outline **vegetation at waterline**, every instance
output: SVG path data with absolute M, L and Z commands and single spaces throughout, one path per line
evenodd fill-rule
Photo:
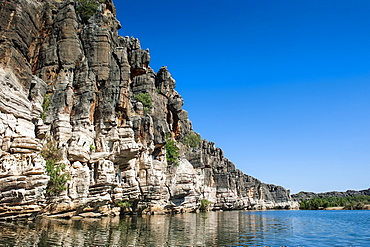
M 62 191 L 67 190 L 66 182 L 71 178 L 68 173 L 64 172 L 65 168 L 66 168 L 65 164 L 57 163 L 62 160 L 62 154 L 61 150 L 57 148 L 56 142 L 49 140 L 45 145 L 41 152 L 41 156 L 42 155 L 46 161 L 46 171 L 50 178 L 47 186 L 46 191 L 49 195 L 59 195 Z
M 306 200 L 304 200 L 300 201 L 300 209 L 313 210 L 322 209 L 330 207 L 344 207 L 344 209 L 354 210 L 355 209 L 363 209 L 367 208 L 366 205 L 370 205 L 370 196 L 364 195 L 357 195 L 359 196 L 337 197 L 316 197 Z
M 200 211 L 204 212 L 207 211 L 208 208 L 211 203 L 210 201 L 206 199 L 202 199 L 200 205 Z
M 121 201 L 117 203 L 117 206 L 125 209 L 128 209 L 132 207 L 132 204 L 128 201 L 123 199 L 122 201 L 121 199 Z
M 132 208 L 133 206 L 132 202 L 131 202 L 127 200 L 123 199 L 117 203 L 116 206 L 120 207 L 121 209 L 121 213 L 127 214 L 128 213 L 132 212 Z

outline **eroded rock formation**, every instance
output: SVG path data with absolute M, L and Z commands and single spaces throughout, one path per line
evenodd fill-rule
M 183 99 L 175 90 L 175 81 L 165 66 L 156 73 L 149 67 L 150 57 L 149 51 L 141 49 L 139 39 L 118 36 L 120 24 L 115 17 L 116 10 L 111 0 L 96 1 L 95 14 L 86 19 L 81 17 L 79 10 L 83 2 L 70 0 L 2 0 L 0 4 L 0 215 L 1 219 L 26 218 L 37 215 L 57 215 L 66 217 L 91 213 L 95 215 L 118 214 L 117 202 L 128 202 L 131 210 L 139 212 L 160 212 L 197 210 L 202 199 L 207 199 L 214 209 L 270 208 L 276 207 L 289 208 L 298 206 L 292 201 L 288 190 L 278 186 L 265 184 L 254 178 L 244 174 L 225 158 L 221 149 L 215 147 L 213 143 L 202 141 L 198 147 L 190 147 L 181 141 L 194 132 L 186 111 L 182 109 Z M 45 148 L 51 148 L 60 156 L 52 165 L 63 167 L 62 172 L 68 174 L 67 189 L 52 195 L 49 190 L 51 175 L 46 169 L 48 161 L 42 153 Z M 177 164 L 167 162 L 165 146 L 170 140 L 176 144 L 179 156 Z M 149 96 L 149 103 L 137 96 Z

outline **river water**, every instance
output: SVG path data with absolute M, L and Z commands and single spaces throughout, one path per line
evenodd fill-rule
M 356 211 L 239 211 L 213 212 L 193 214 L 191 213 L 172 215 L 133 216 L 122 217 L 74 220 L 44 219 L 31 223 L 0 223 L 0 246 L 370 246 L 370 211 L 366 210 Z

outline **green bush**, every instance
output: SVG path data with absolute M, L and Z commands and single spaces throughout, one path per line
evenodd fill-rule
M 47 173 L 50 177 L 46 190 L 48 194 L 53 195 L 57 195 L 61 193 L 62 191 L 67 190 L 66 182 L 71 179 L 70 178 L 69 174 L 65 173 L 64 170 L 66 168 L 65 164 L 56 164 L 51 160 L 46 160 L 46 169 Z
M 46 160 L 50 160 L 54 162 L 54 163 L 59 161 L 62 160 L 63 156 L 62 150 L 58 149 L 57 145 L 55 141 L 49 139 L 41 151 L 41 153 L 42 157 Z
M 201 201 L 200 208 L 199 207 L 200 211 L 207 211 L 208 208 L 211 203 L 210 201 L 206 199 L 202 199 Z
M 123 200 L 122 200 L 116 204 L 118 205 L 116 206 L 122 207 L 120 208 L 128 209 L 132 207 L 132 205 L 129 201 Z
M 45 120 L 46 114 L 46 112 L 51 103 L 50 97 L 51 99 L 51 94 L 46 94 L 44 97 L 42 105 L 43 111 L 40 116 L 42 120 Z
M 167 141 L 165 145 L 166 153 L 166 159 L 169 164 L 172 164 L 178 166 L 179 164 L 179 160 L 178 160 L 180 155 L 179 154 L 179 149 L 176 145 L 176 141 L 172 140 L 168 138 L 167 137 Z
M 134 95 L 134 99 L 142 103 L 144 108 L 144 113 L 146 114 L 148 113 L 151 108 L 152 110 L 153 105 L 153 101 L 151 95 L 148 93 L 139 93 L 141 94 Z
M 47 186 L 46 191 L 50 195 L 56 195 L 67 189 L 66 183 L 70 178 L 69 174 L 64 172 L 65 168 L 66 168 L 65 164 L 55 164 L 62 159 L 62 150 L 58 149 L 56 143 L 53 141 L 49 140 L 41 151 L 41 155 L 43 156 L 46 161 L 46 171 L 50 179 Z
M 198 133 L 192 132 L 191 133 L 184 137 L 182 141 L 184 145 L 185 144 L 188 147 L 194 148 L 199 147 L 202 140 L 200 135 Z
M 104 2 L 104 0 L 78 0 L 77 3 L 76 13 L 79 14 L 79 15 L 84 23 L 88 23 L 87 22 L 95 13 L 100 3 Z

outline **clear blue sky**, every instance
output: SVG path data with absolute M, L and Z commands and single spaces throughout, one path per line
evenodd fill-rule
M 246 174 L 251 175 L 266 183 L 281 185 L 295 193 L 303 190 L 318 192 L 368 189 L 370 185 L 370 0 L 229 0 L 179 0 L 173 1 L 153 0 L 115 0 L 118 18 L 123 26 L 119 35 L 139 37 L 143 49 L 150 48 L 151 66 L 156 72 L 162 66 L 167 66 L 177 83 L 177 90 L 185 100 L 184 109 L 188 111 L 195 131 L 224 150 L 225 156 Z

